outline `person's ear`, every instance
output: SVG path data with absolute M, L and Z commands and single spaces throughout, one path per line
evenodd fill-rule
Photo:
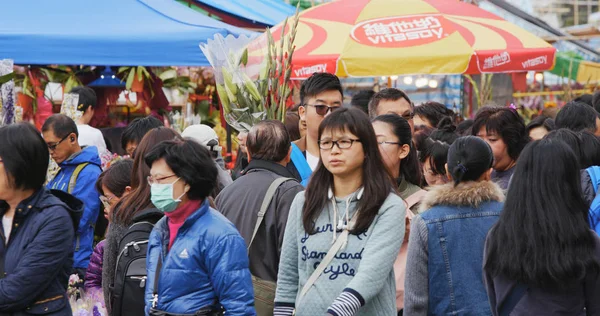
M 453 181 L 452 175 L 449 171 L 447 162 L 445 165 L 446 174 L 449 181 Z
M 491 176 L 493 171 L 493 168 L 491 168 L 485 172 L 484 175 L 484 180 L 489 181 L 491 181 L 492 176 L 491 178 Z
M 306 110 L 305 106 L 299 106 L 298 109 L 298 113 L 300 117 L 301 120 L 305 121 L 306 119 Z
M 400 147 L 401 151 L 400 150 L 399 156 L 400 160 L 401 160 L 407 157 L 410 153 L 410 145 L 406 144 L 405 144 Z
M 72 145 L 73 144 L 77 141 L 77 135 L 75 133 L 71 133 L 69 137 L 69 139 Z
M 132 187 L 130 186 L 126 186 L 124 191 L 124 195 L 128 195 L 132 190 Z

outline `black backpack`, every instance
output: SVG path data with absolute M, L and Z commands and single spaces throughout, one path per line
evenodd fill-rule
M 112 316 L 130 316 L 145 315 L 145 303 L 144 299 L 147 274 L 146 269 L 146 261 L 149 237 L 151 232 L 154 228 L 155 223 L 162 218 L 163 213 L 155 209 L 149 209 L 141 213 L 134 218 L 134 222 L 128 229 L 119 242 L 119 252 L 116 263 L 114 283 L 112 289 Z

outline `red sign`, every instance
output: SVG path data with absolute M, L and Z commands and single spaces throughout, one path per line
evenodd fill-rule
M 351 37 L 357 42 L 364 45 L 391 48 L 417 46 L 431 43 L 443 39 L 456 31 L 452 24 L 441 15 L 437 14 L 431 15 L 420 15 L 396 17 L 389 17 L 364 21 L 356 25 L 352 30 Z
M 483 73 L 521 71 L 530 71 L 545 70 L 551 68 L 554 61 L 554 49 L 541 49 L 538 51 L 533 50 L 521 51 L 515 51 L 511 53 L 507 51 L 477 51 L 477 62 L 479 71 Z

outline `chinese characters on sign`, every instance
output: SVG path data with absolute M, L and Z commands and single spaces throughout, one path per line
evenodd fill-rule
M 511 58 L 509 53 L 507 52 L 503 52 L 490 57 L 485 58 L 483 68 L 485 70 L 492 68 L 494 68 L 507 64 L 511 62 Z
M 365 21 L 355 26 L 352 33 L 352 37 L 361 44 L 381 46 L 388 46 L 400 43 L 415 45 L 424 44 L 438 40 L 448 35 L 441 20 L 442 16 L 414 16 L 412 17 L 394 17 L 382 19 Z

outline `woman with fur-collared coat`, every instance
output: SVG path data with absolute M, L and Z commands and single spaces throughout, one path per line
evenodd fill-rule
M 415 217 L 412 222 L 409 242 L 405 284 L 404 315 L 492 315 L 483 281 L 482 267 L 483 263 L 483 248 L 488 231 L 498 219 L 502 209 L 504 197 L 501 188 L 491 181 L 493 154 L 489 145 L 477 137 L 470 136 L 459 139 L 449 148 L 447 168 L 453 182 L 432 188 L 421 202 L 421 214 Z

